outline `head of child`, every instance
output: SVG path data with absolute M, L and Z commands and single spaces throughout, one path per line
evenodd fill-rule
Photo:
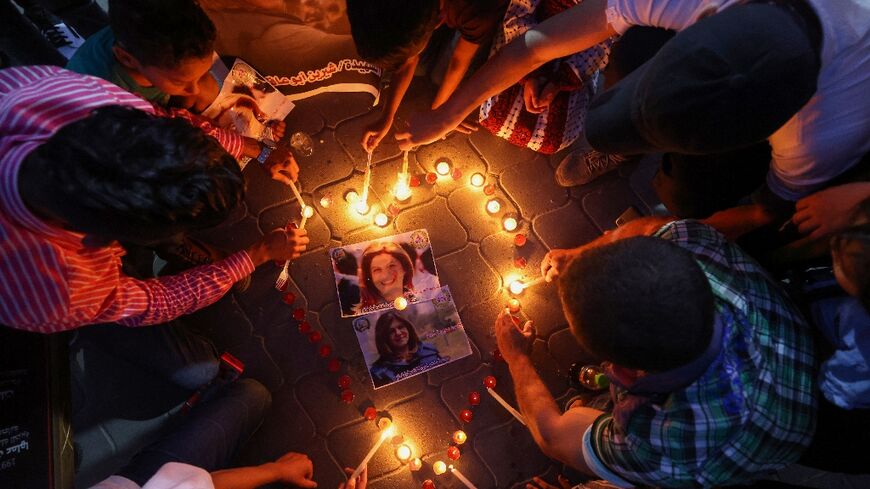
M 347 12 L 351 28 L 351 32 L 359 55 L 364 59 L 386 70 L 394 70 L 423 51 L 434 31 L 441 22 L 440 0 L 347 0 Z
M 706 276 L 689 252 L 666 240 L 650 237 L 634 237 L 585 251 L 571 262 L 559 280 L 560 299 L 572 333 L 584 349 L 601 360 L 610 362 L 621 367 L 650 373 L 668 371 L 687 364 L 702 355 L 709 345 L 713 333 L 714 303 L 712 291 Z
M 55 134 L 26 157 L 19 171 L 19 188 L 29 209 L 53 225 L 84 234 L 88 246 L 99 247 L 117 241 L 145 245 L 163 242 L 191 231 L 214 226 L 224 221 L 244 196 L 244 182 L 237 162 L 215 140 L 182 119 L 157 117 L 144 112 L 121 106 L 107 106 L 96 110 L 89 116 L 60 128 Z
M 843 289 L 850 295 L 857 298 L 866 310 L 870 312 L 870 198 L 859 204 L 852 217 L 852 226 L 834 236 L 831 240 L 832 259 L 835 277 Z
M 212 64 L 216 34 L 215 26 L 195 0 L 109 0 L 110 25 L 117 41 L 113 49 L 116 59 L 137 82 L 150 84 L 170 96 L 193 97 L 199 93 L 199 83 L 202 78 L 210 75 L 208 71 Z

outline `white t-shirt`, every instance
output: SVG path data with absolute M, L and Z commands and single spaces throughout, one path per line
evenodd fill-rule
M 90 489 L 214 489 L 213 481 L 209 473 L 201 468 L 181 463 L 172 462 L 163 465 L 153 477 L 147 481 L 145 485 L 141 487 L 129 479 L 119 476 L 112 476 L 95 485 Z
M 807 104 L 769 138 L 772 149 L 772 161 L 767 180 L 769 188 L 777 195 L 787 200 L 797 200 L 817 190 L 827 182 L 851 168 L 870 150 L 870 0 L 807 0 L 818 16 L 822 30 L 821 65 L 816 92 Z M 608 24 L 621 34 L 634 25 L 660 27 L 681 31 L 704 17 L 741 2 L 741 0 L 608 0 L 606 12 Z

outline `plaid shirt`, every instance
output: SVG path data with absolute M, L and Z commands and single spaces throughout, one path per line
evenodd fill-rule
M 745 482 L 796 461 L 811 439 L 814 430 L 816 410 L 813 344 L 806 323 L 796 308 L 759 265 L 712 228 L 694 221 L 675 221 L 664 226 L 655 235 L 690 251 L 707 276 L 715 297 L 716 314 L 725 319 L 722 351 L 703 376 L 683 390 L 671 393 L 661 404 L 649 404 L 633 412 L 626 426 L 618 426 L 611 413 L 600 416 L 587 433 L 588 445 L 606 469 L 632 483 L 666 487 L 708 487 Z

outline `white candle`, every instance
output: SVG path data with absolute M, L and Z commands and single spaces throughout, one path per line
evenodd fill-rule
M 491 214 L 495 214 L 500 211 L 501 207 L 501 205 L 499 201 L 495 199 L 494 199 L 487 201 L 486 208 L 487 212 Z
M 503 226 L 506 231 L 511 232 L 517 229 L 518 225 L 517 219 L 511 216 L 508 216 L 503 219 Z
M 521 414 L 491 388 L 487 386 L 487 390 L 492 397 L 500 404 L 522 424 L 526 425 L 525 419 Z
M 298 202 L 302 209 L 306 207 L 305 203 L 295 183 L 291 179 L 290 184 L 290 186 L 293 193 Z
M 469 489 L 477 489 L 476 486 L 471 483 L 459 470 L 455 468 L 451 465 L 449 469 L 452 474 Z
M 374 455 L 384 442 L 384 441 L 392 436 L 394 432 L 394 427 L 389 425 L 381 434 L 377 442 L 367 454 L 363 460 L 348 479 L 349 480 L 355 480 L 360 474 Z
M 449 173 L 451 168 L 449 163 L 446 161 L 440 161 L 436 166 L 436 171 L 438 174 L 443 176 L 448 174 Z
M 374 218 L 374 223 L 379 227 L 384 227 L 388 224 L 389 220 L 387 215 L 383 213 L 377 213 Z
M 365 212 L 359 212 L 364 215 L 368 210 L 368 199 L 369 189 L 371 177 L 371 165 L 372 153 L 368 151 L 367 156 L 367 161 L 366 170 L 364 176 L 363 188 L 361 196 L 361 201 L 364 205 L 358 205 L 357 210 L 360 211 L 360 209 L 365 208 Z
M 470 180 L 471 185 L 478 188 L 483 186 L 485 182 L 485 178 L 482 174 L 478 173 L 473 173 L 475 174 L 471 175 Z

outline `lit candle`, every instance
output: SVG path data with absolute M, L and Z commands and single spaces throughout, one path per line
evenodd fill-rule
M 306 207 L 301 195 L 295 183 L 291 179 L 290 184 L 290 186 L 293 193 L 298 202 L 302 209 Z
M 344 197 L 346 202 L 350 204 L 352 204 L 358 201 L 359 199 L 359 195 L 356 191 L 352 190 L 349 190 L 345 195 Z
M 404 297 L 400 296 L 394 300 L 394 307 L 398 310 L 400 311 L 406 309 L 408 305 L 408 300 Z
M 382 431 L 382 432 L 377 442 L 367 454 L 363 460 L 348 479 L 349 480 L 356 480 L 356 479 L 386 439 L 390 438 L 396 429 L 391 425 Z
M 363 188 L 360 200 L 363 204 L 357 204 L 357 212 L 363 215 L 367 213 L 369 209 L 368 202 L 368 198 L 372 169 L 371 163 L 372 157 L 372 152 L 367 152 L 367 161 L 363 184 Z
M 516 218 L 511 216 L 505 216 L 503 220 L 503 227 L 506 231 L 511 232 L 517 229 L 518 225 L 518 222 Z
M 299 229 L 304 229 L 306 224 L 307 220 L 314 215 L 314 208 L 306 205 L 306 206 L 302 208 L 302 219 L 299 226 Z
M 490 199 L 486 204 L 486 208 L 487 212 L 491 214 L 495 214 L 499 212 L 501 208 L 501 206 L 500 202 L 496 199 Z
M 480 173 L 475 173 L 471 175 L 470 180 L 471 185 L 475 187 L 479 188 L 483 186 L 485 182 L 485 177 Z
M 470 489 L 477 489 L 476 486 L 471 483 L 459 470 L 455 468 L 451 465 L 449 468 L 450 472 L 465 486 Z
M 515 280 L 509 284 L 509 290 L 512 294 L 517 295 L 521 294 L 525 288 L 525 286 L 521 280 Z
M 464 444 L 467 440 L 467 436 L 465 432 L 461 430 L 457 430 L 453 435 L 453 440 L 456 444 L 460 445 Z
M 370 208 L 368 204 L 365 199 L 361 199 L 355 203 L 354 208 L 358 214 L 363 215 L 367 214 L 369 212 Z
M 511 298 L 507 303 L 508 309 L 511 314 L 515 314 L 519 312 L 521 309 L 521 304 L 519 300 L 515 298 Z
M 443 161 L 438 162 L 435 169 L 438 174 L 444 176 L 450 174 L 451 166 L 449 162 L 445 160 L 441 160 Z
M 327 196 L 325 196 L 320 199 L 320 205 L 324 208 L 328 208 L 331 204 L 331 198 Z
M 413 458 L 408 464 L 411 471 L 419 471 L 422 467 L 422 463 L 421 459 L 417 458 Z
M 382 227 L 388 226 L 387 225 L 389 221 L 388 216 L 382 212 L 378 212 L 374 217 L 374 222 L 377 226 Z
M 407 444 L 402 444 L 397 447 L 396 451 L 396 455 L 399 460 L 403 462 L 407 462 L 411 458 L 412 454 L 411 448 Z
M 433 465 L 433 471 L 436 475 L 440 475 L 446 472 L 447 471 L 447 467 L 445 463 L 445 462 L 438 460 L 440 461 L 436 461 Z
M 494 391 L 491 387 L 487 387 L 487 390 L 494 399 L 501 405 L 522 424 L 526 425 L 524 417 L 504 399 Z

